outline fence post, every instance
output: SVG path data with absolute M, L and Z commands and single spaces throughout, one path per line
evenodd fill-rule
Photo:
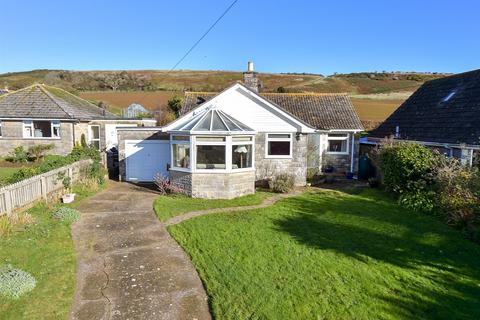
M 9 215 L 11 214 L 13 207 L 12 209 L 11 194 L 11 190 L 6 190 L 4 194 L 5 196 L 5 204 L 6 214 Z
M 40 179 L 41 185 L 41 194 L 43 199 L 46 200 L 47 200 L 47 189 L 46 180 L 45 176 L 42 175 Z

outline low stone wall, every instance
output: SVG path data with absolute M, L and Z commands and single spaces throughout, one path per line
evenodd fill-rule
M 230 199 L 249 194 L 253 194 L 255 191 L 255 172 L 253 171 L 228 173 L 186 173 L 172 170 L 170 173 L 170 177 L 174 185 L 183 189 L 189 195 L 196 198 L 219 199 Z

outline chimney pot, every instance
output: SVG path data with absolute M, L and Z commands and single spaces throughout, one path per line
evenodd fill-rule
M 254 72 L 254 65 L 253 61 L 249 61 L 248 64 L 247 68 L 247 72 Z

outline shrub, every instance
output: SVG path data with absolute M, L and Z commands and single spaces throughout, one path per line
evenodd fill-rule
M 42 160 L 44 157 L 46 152 L 54 148 L 54 144 L 39 144 L 29 147 L 28 152 L 29 155 L 36 161 Z
M 432 190 L 434 182 L 434 175 L 435 165 L 438 160 L 438 158 L 431 150 L 416 143 L 398 143 L 384 146 L 380 151 L 379 163 L 385 188 L 398 196 L 401 203 L 410 208 L 417 210 L 432 211 L 434 200 L 433 198 L 434 194 Z
M 154 182 L 157 187 L 157 188 L 162 195 L 164 195 L 176 193 L 184 193 L 184 191 L 180 188 L 174 185 L 169 179 L 169 178 L 159 173 L 155 176 L 154 181 Z
M 100 162 L 96 161 L 92 163 L 85 169 L 87 170 L 86 175 L 87 178 L 95 181 L 100 185 L 105 183 L 105 177 L 107 173 L 105 168 L 104 167 Z
M 294 186 L 295 178 L 292 174 L 283 173 L 275 176 L 274 177 L 269 183 L 270 188 L 275 192 L 282 193 L 286 193 L 292 190 Z
M 64 207 L 62 206 L 56 210 L 52 213 L 52 217 L 56 219 L 68 222 L 74 222 L 80 219 L 81 215 L 80 212 L 74 209 L 68 207 Z
M 9 160 L 16 163 L 27 162 L 29 158 L 28 159 L 28 154 L 26 150 L 25 150 L 23 146 L 19 146 L 15 147 L 12 153 L 11 157 L 9 157 Z
M 11 265 L 5 265 L 0 268 L 0 295 L 15 299 L 19 298 L 20 296 L 33 290 L 36 285 L 36 281 L 34 277 L 30 274 L 22 270 L 13 268 Z
M 13 227 L 10 221 L 6 215 L 0 217 L 0 237 L 6 237 L 10 235 L 13 229 Z

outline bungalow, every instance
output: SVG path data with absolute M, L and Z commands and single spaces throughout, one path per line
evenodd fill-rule
M 341 94 L 281 93 L 258 93 L 258 77 L 249 62 L 249 70 L 243 74 L 245 84 L 237 83 L 220 93 L 186 93 L 181 117 L 168 125 L 160 128 L 122 128 L 118 130 L 119 138 L 120 179 L 133 182 L 152 181 L 155 174 L 159 173 L 171 179 L 172 183 L 180 187 L 193 197 L 212 198 L 231 198 L 254 192 L 254 183 L 285 172 L 295 175 L 295 185 L 305 185 L 309 154 L 316 158 L 315 165 L 320 169 L 324 158 L 328 158 L 328 164 L 341 173 L 356 171 L 358 144 L 355 134 L 363 130 L 361 123 L 347 95 Z
M 8 155 L 17 146 L 28 147 L 39 144 L 52 144 L 53 148 L 49 153 L 62 155 L 70 153 L 75 144 L 81 142 L 81 137 L 85 136 L 86 141 L 100 150 L 107 150 L 118 145 L 116 129 L 121 126 L 154 126 L 157 121 L 150 119 L 141 120 L 127 119 L 121 119 L 109 112 L 60 88 L 37 84 L 17 91 L 6 93 L 0 97 L 0 157 Z
M 471 165 L 478 158 L 480 146 L 480 69 L 426 82 L 392 114 L 388 119 L 369 135 L 367 143 L 379 143 L 384 137 L 391 137 L 399 141 L 413 141 L 438 150 L 448 156 L 459 158 L 464 164 Z

